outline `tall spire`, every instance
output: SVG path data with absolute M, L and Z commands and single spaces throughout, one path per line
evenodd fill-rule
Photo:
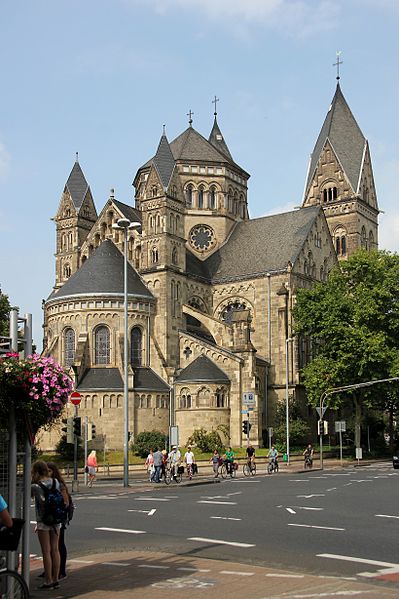
M 81 207 L 89 187 L 80 165 L 78 161 L 78 153 L 76 153 L 76 160 L 66 183 L 66 187 L 70 194 L 75 207 L 78 211 Z
M 165 133 L 165 124 L 163 127 L 163 134 L 160 140 L 157 150 L 156 154 L 153 159 L 153 163 L 158 173 L 164 189 L 166 190 L 168 188 L 175 164 L 175 160 L 171 151 L 170 146 Z

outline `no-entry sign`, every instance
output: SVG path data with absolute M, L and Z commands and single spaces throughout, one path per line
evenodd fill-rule
M 70 396 L 70 400 L 73 405 L 77 406 L 80 404 L 81 400 L 81 395 L 79 392 L 75 391 Z

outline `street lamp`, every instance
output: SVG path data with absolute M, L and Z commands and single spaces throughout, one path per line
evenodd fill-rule
M 129 487 L 129 455 L 128 451 L 129 437 L 129 408 L 128 385 L 128 295 L 127 272 L 127 246 L 129 230 L 141 227 L 141 223 L 137 222 L 131 222 L 126 218 L 122 218 L 112 225 L 112 229 L 123 231 L 124 235 L 124 437 L 123 446 L 124 450 L 123 473 L 123 487 Z
M 279 290 L 276 292 L 278 296 L 284 296 L 285 300 L 285 368 L 285 391 L 286 413 L 286 445 L 287 463 L 289 466 L 290 458 L 289 426 L 289 394 L 288 390 L 289 386 L 289 369 L 288 350 L 288 346 L 289 342 L 293 341 L 294 338 L 288 337 L 288 304 L 289 292 L 286 286 L 283 283 Z

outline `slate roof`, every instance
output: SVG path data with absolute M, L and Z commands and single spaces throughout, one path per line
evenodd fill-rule
M 339 83 L 338 82 L 335 94 L 312 153 L 310 165 L 305 190 L 305 196 L 313 179 L 319 158 L 327 139 L 330 141 L 354 191 L 357 191 L 363 156 L 366 140 L 361 131 L 342 93 Z
M 230 383 L 229 377 L 211 360 L 206 355 L 201 355 L 192 362 L 185 368 L 181 372 L 175 379 L 177 383 L 204 382 L 222 384 Z
M 175 166 L 175 160 L 170 147 L 169 143 L 165 134 L 161 137 L 156 154 L 152 161 L 157 171 L 163 187 L 165 191 L 168 189 L 170 180 Z
M 64 297 L 74 297 L 84 295 L 123 295 L 124 289 L 124 257 L 112 240 L 109 239 L 102 242 L 93 253 L 59 290 L 53 292 L 48 299 L 48 301 Z M 132 266 L 128 263 L 128 295 L 140 298 L 150 299 L 154 298 L 139 275 Z
M 233 159 L 226 143 L 224 139 L 218 124 L 215 116 L 213 127 L 208 140 L 211 144 L 215 147 L 223 154 L 227 156 L 230 161 L 233 161 Z
M 207 259 L 200 269 L 197 263 L 191 256 L 187 263 L 187 273 L 195 277 L 201 277 L 213 283 L 254 277 L 273 271 L 285 270 L 289 261 L 294 264 L 316 218 L 323 209 L 319 206 L 313 206 L 289 212 L 241 222 L 237 223 L 230 236 L 223 246 Z
M 68 190 L 70 194 L 75 207 L 78 212 L 81 207 L 84 199 L 89 187 L 82 170 L 78 161 L 75 162 L 65 186 Z
M 170 388 L 168 384 L 157 374 L 149 367 L 134 367 L 134 389 L 138 391 L 150 391 L 169 392 Z
M 138 210 L 129 205 L 123 203 L 114 199 L 112 199 L 113 203 L 117 206 L 122 213 L 124 217 L 125 217 L 132 222 L 142 222 L 142 216 L 141 211 Z
M 124 386 L 122 377 L 118 368 L 97 368 L 93 367 L 86 370 L 77 388 L 79 391 L 102 390 L 115 390 L 122 391 Z

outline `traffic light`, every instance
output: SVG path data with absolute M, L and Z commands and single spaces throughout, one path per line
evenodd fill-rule
M 91 438 L 92 440 L 95 439 L 96 435 L 96 427 L 94 423 L 92 423 L 91 426 Z
M 323 423 L 324 425 L 324 434 L 327 435 L 328 433 L 328 421 L 325 420 Z
M 70 417 L 62 420 L 62 423 L 67 425 L 66 426 L 62 428 L 62 432 L 66 434 L 66 439 L 67 443 L 71 443 L 71 445 L 74 441 L 73 419 L 74 418 Z
M 248 420 L 244 420 L 242 423 L 242 428 L 243 434 L 247 435 L 249 431 L 248 424 Z
M 319 436 L 328 434 L 328 421 L 326 420 L 319 420 L 318 423 L 318 434 Z
M 82 436 L 81 435 L 81 417 L 74 417 L 73 420 L 73 434 L 78 437 Z

